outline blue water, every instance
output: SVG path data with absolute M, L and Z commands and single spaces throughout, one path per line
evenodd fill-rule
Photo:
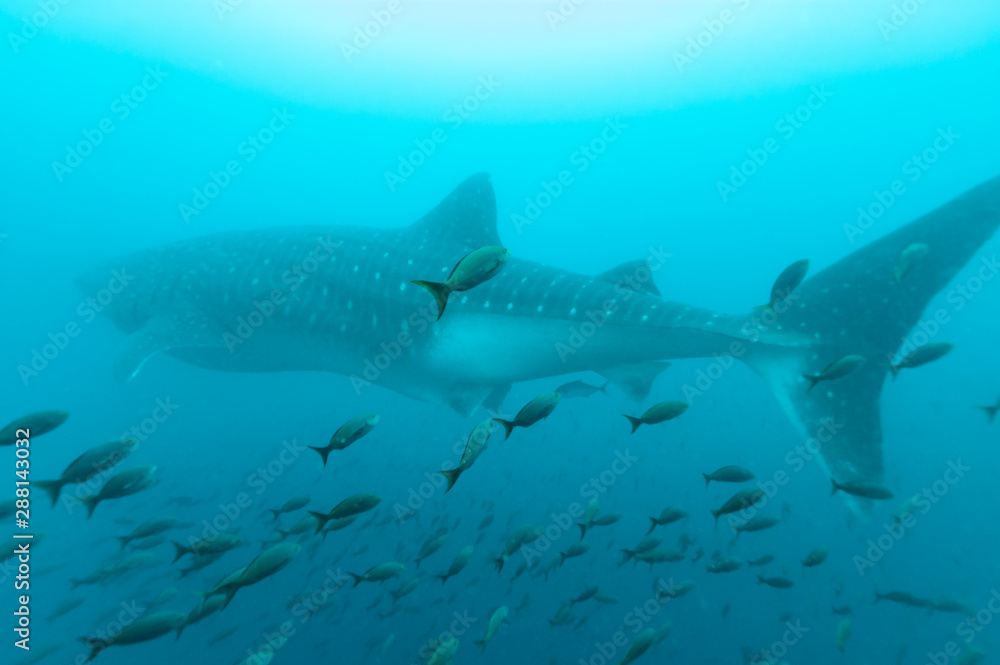
M 677 360 L 641 405 L 614 388 L 584 400 L 564 400 L 550 418 L 492 446 L 447 495 L 433 472 L 458 459 L 464 438 L 485 412 L 466 418 L 375 386 L 357 394 L 345 377 L 315 373 L 237 374 L 210 372 L 159 356 L 126 386 L 114 381 L 111 362 L 126 336 L 90 307 L 72 280 L 95 263 L 137 250 L 217 232 L 306 224 L 406 225 L 424 214 L 465 177 L 487 170 L 496 189 L 499 236 L 515 256 L 592 274 L 658 249 L 671 256 L 654 278 L 666 299 L 734 313 L 762 303 L 781 268 L 808 256 L 815 272 L 999 173 L 1000 8 L 988 2 L 919 3 L 893 31 L 894 3 L 709 3 L 680 7 L 583 3 L 562 22 L 558 3 L 445 5 L 409 3 L 356 54 L 343 46 L 390 2 L 321 8 L 305 3 L 243 5 L 213 3 L 0 2 L 3 141 L 0 264 L 4 294 L 2 422 L 49 407 L 70 412 L 67 423 L 33 444 L 32 479 L 53 478 L 83 450 L 139 428 L 141 443 L 126 465 L 156 464 L 160 483 L 129 498 L 102 504 L 91 519 L 69 499 L 51 509 L 39 491 L 33 496 L 32 529 L 46 535 L 31 560 L 32 652 L 63 643 L 44 663 L 81 663 L 88 649 L 74 639 L 107 629 L 124 604 L 146 606 L 166 586 L 180 590 L 162 609 L 190 612 L 202 591 L 250 560 L 274 530 L 265 511 L 304 493 L 319 512 L 360 491 L 381 495 L 380 508 L 321 542 L 306 537 L 301 555 L 269 580 L 240 591 L 228 608 L 173 638 L 105 650 L 98 663 L 235 663 L 286 628 L 273 662 L 415 663 L 427 644 L 467 615 L 454 663 L 617 663 L 628 648 L 606 645 L 671 620 L 673 630 L 639 662 L 730 663 L 774 644 L 774 663 L 939 663 L 950 643 L 996 656 L 996 525 L 997 429 L 975 408 L 1000 396 L 996 283 L 990 281 L 958 311 L 943 291 L 928 306 L 953 314 L 941 337 L 957 346 L 949 357 L 888 382 L 882 396 L 886 486 L 898 497 L 862 517 L 830 494 L 826 471 L 793 451 L 803 442 L 761 380 L 740 363 L 731 368 L 677 421 L 629 433 L 621 413 L 638 413 L 660 400 L 681 398 L 712 360 Z M 155 548 L 156 566 L 71 592 L 69 581 L 121 560 L 115 537 L 163 513 L 196 525 L 169 535 L 182 541 L 214 521 L 250 543 L 179 582 L 169 543 Z M 700 474 L 730 463 L 751 468 L 763 484 L 783 471 L 788 477 L 764 511 L 787 517 L 771 531 L 741 535 L 732 555 L 777 557 L 763 572 L 795 580 L 790 591 L 760 586 L 750 571 L 710 575 L 704 564 L 729 547 L 732 531 L 709 515 L 738 487 L 703 483 Z M 543 577 L 512 578 L 517 554 L 498 575 L 492 563 L 517 525 L 540 526 L 544 560 L 578 541 L 577 528 L 558 526 L 597 493 L 602 513 L 622 513 L 622 521 L 587 534 L 590 551 Z M 450 540 L 415 572 L 441 574 L 463 546 L 477 542 L 470 565 L 444 586 L 428 577 L 388 615 L 398 581 L 339 588 L 308 617 L 297 598 L 389 559 L 406 563 L 411 577 L 417 550 L 440 525 L 450 528 Z M 682 532 L 695 540 L 682 563 L 618 567 L 619 549 L 636 545 L 654 516 L 671 503 L 685 506 L 689 519 L 656 530 L 670 548 Z M 936 501 L 869 567 L 857 563 L 886 531 L 904 498 L 937 483 Z M 377 430 L 322 466 L 306 445 L 323 445 L 341 423 L 360 412 L 381 414 Z M 874 591 L 904 590 L 926 598 L 956 597 L 980 614 L 971 633 L 962 616 L 874 601 Z M 13 646 L 14 570 L 9 560 L 1 571 L 5 622 L 0 662 L 18 662 L 29 655 Z M 602 384 L 601 376 L 586 374 L 516 384 L 504 404 L 509 412 L 571 378 Z M 659 578 L 695 581 L 695 590 L 638 619 Z M 620 604 L 579 603 L 568 626 L 549 626 L 562 603 L 596 584 Z M 732 19 L 689 64 L 675 59 L 724 10 Z M 859 210 L 871 210 L 898 179 L 901 188 L 870 227 L 858 235 Z M 503 604 L 512 608 L 507 625 L 479 652 L 490 613 Z M 853 608 L 853 633 L 839 653 L 834 605 Z M 44 621 L 65 598 L 83 594 L 84 604 L 51 623 Z M 831 550 L 826 563 L 807 570 L 798 562 L 819 545 Z M 14 453 L 8 449 L 2 493 L 13 492 Z M 950 465 L 968 467 L 955 482 L 941 484 Z M 979 260 L 960 270 L 953 284 L 966 284 Z M 993 237 L 976 256 L 994 257 L 1000 241 Z M 234 633 L 210 647 L 207 641 L 232 625 Z

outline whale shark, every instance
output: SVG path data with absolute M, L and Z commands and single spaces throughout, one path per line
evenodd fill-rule
M 98 292 L 114 269 L 130 279 L 104 311 L 127 337 L 112 367 L 119 380 L 130 381 L 153 355 L 163 353 L 208 370 L 239 372 L 320 371 L 344 375 L 360 393 L 372 384 L 469 415 L 479 407 L 500 404 L 513 383 L 589 370 L 599 373 L 634 399 L 643 400 L 671 359 L 731 356 L 744 362 L 762 378 L 805 442 L 814 444 L 830 476 L 839 482 L 881 480 L 883 469 L 880 393 L 887 378 L 886 365 L 918 324 L 931 298 L 948 286 L 1000 224 L 1000 178 L 985 182 L 895 231 L 873 241 L 811 277 L 772 310 L 727 314 L 671 301 L 661 294 L 652 277 L 665 259 L 659 251 L 593 276 L 512 257 L 496 276 L 470 290 L 452 294 L 445 315 L 438 321 L 434 298 L 412 280 L 444 281 L 458 261 L 476 248 L 503 244 L 498 234 L 496 200 L 489 174 L 475 174 L 460 184 L 430 212 L 404 227 L 306 226 L 214 234 L 141 251 L 96 266 L 77 281 L 84 293 Z M 855 371 L 812 391 L 804 374 L 814 374 L 848 354 L 869 360 Z M 901 254 L 916 243 L 927 247 L 926 255 L 898 281 L 895 275 Z M 985 268 L 997 259 L 979 256 Z

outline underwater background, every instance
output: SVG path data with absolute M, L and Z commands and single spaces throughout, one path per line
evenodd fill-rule
M 310 495 L 310 510 L 325 511 L 350 494 L 373 492 L 383 499 L 375 512 L 324 538 L 302 536 L 303 552 L 276 575 L 240 592 L 227 608 L 174 636 L 106 650 L 103 663 L 236 663 L 258 652 L 280 663 L 618 663 L 641 630 L 673 625 L 641 662 L 966 663 L 997 660 L 1000 567 L 996 518 L 1000 431 L 977 409 L 1000 397 L 999 282 L 987 282 L 958 309 L 943 290 L 927 308 L 951 314 L 939 338 L 956 345 L 950 356 L 886 383 L 882 398 L 886 486 L 898 497 L 859 517 L 831 489 L 821 464 L 797 461 L 801 440 L 760 378 L 738 362 L 702 390 L 682 419 L 630 433 L 622 416 L 685 394 L 712 367 L 712 359 L 679 360 L 658 379 L 647 403 L 637 405 L 613 386 L 585 399 L 565 399 L 549 418 L 502 441 L 501 435 L 448 494 L 434 472 L 458 460 L 467 434 L 487 413 L 467 417 L 373 386 L 357 392 L 347 377 L 318 373 L 213 373 L 158 354 L 128 385 L 115 382 L 111 364 L 125 336 L 90 306 L 73 281 L 91 266 L 130 252 L 222 231 L 315 224 L 397 227 L 416 221 L 473 172 L 489 172 L 496 192 L 499 236 L 515 256 L 591 275 L 659 249 L 670 257 L 654 279 L 666 299 L 737 314 L 762 303 L 781 268 L 808 257 L 815 272 L 999 173 L 1000 4 L 993 2 L 611 2 L 421 3 L 11 1 L 0 2 L 3 117 L 0 241 L 4 312 L 1 422 L 44 408 L 65 410 L 70 419 L 32 446 L 32 480 L 54 478 L 86 448 L 140 431 L 140 444 L 125 465 L 156 464 L 158 484 L 86 515 L 70 486 L 54 507 L 35 489 L 31 528 L 45 535 L 31 555 L 31 653 L 14 647 L 15 561 L 0 563 L 3 626 L 0 662 L 79 663 L 90 650 L 76 639 L 108 629 L 128 606 L 191 612 L 199 596 L 305 514 L 268 515 L 293 496 Z M 123 559 L 116 537 L 161 514 L 190 523 L 169 536 L 183 542 L 215 524 L 247 541 L 210 566 L 179 579 L 169 541 L 150 549 L 156 560 L 99 585 L 71 583 Z M 705 482 L 700 475 L 726 465 L 749 467 L 762 482 L 785 470 L 789 478 L 762 509 L 783 519 L 773 530 L 739 535 L 709 514 L 739 487 Z M 620 522 L 588 532 L 589 551 L 542 575 L 539 568 L 514 578 L 517 554 L 498 572 L 493 563 L 518 525 L 538 526 L 540 566 L 581 540 L 564 516 L 594 499 Z M 685 560 L 653 566 L 617 565 L 667 505 L 684 506 L 690 516 L 654 531 L 668 548 L 689 535 Z M 323 466 L 315 452 L 345 420 L 362 413 L 380 414 L 379 427 Z M 344 576 L 393 559 L 424 578 L 412 593 L 393 601 L 400 580 L 354 586 Z M 518 383 L 503 404 L 508 412 L 574 378 L 604 384 L 595 374 Z M 960 601 L 970 612 L 946 612 L 874 599 L 891 590 Z M 906 498 L 929 488 L 937 499 L 901 533 L 893 518 Z M 715 552 L 749 560 L 771 553 L 774 563 L 721 575 L 705 571 Z M 619 603 L 578 602 L 563 625 L 550 625 L 565 602 L 595 585 Z M 658 579 L 696 583 L 690 594 L 653 604 Z M 14 496 L 14 450 L 0 455 L 0 503 Z M 469 544 L 476 544 L 469 566 L 444 585 L 434 578 Z M 507 622 L 481 652 L 477 646 L 498 606 L 510 606 Z M 415 569 L 416 552 L 443 526 L 450 537 Z M 430 655 L 451 633 L 460 644 L 451 661 Z M 799 562 L 818 546 L 830 549 L 824 564 L 806 568 Z M 758 584 L 757 573 L 794 580 L 790 590 Z M 979 258 L 958 272 L 956 286 L 976 276 Z M 81 604 L 49 622 L 61 604 L 75 597 Z M 178 591 L 160 607 L 148 607 L 169 586 Z M 992 258 L 1000 248 L 994 237 L 977 254 Z M 556 196 L 550 188 L 564 170 L 571 175 Z M 869 224 L 860 213 L 883 209 Z M 228 515 L 241 496 L 251 503 Z

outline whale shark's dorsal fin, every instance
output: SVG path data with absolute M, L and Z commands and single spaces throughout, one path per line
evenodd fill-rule
M 652 278 L 652 269 L 648 259 L 635 259 L 621 264 L 597 275 L 597 279 L 613 284 L 621 288 L 658 297 L 662 295 Z
M 410 226 L 406 231 L 417 235 L 427 245 L 455 245 L 469 249 L 492 245 L 502 245 L 497 230 L 496 198 L 489 174 L 479 173 L 468 178 L 460 184 L 432 210 Z

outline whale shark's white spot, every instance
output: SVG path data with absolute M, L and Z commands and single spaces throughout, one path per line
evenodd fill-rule
M 378 280 L 380 279 L 380 273 L 376 272 L 375 275 L 375 279 Z
M 543 306 L 541 305 L 540 304 L 537 308 L 537 312 L 541 313 L 543 310 Z
M 375 328 L 377 327 L 377 317 L 378 316 L 374 315 L 372 317 L 372 327 Z
M 356 263 L 353 268 L 353 272 L 357 273 L 359 271 L 359 267 Z
M 463 304 L 467 303 L 468 299 L 468 297 L 467 296 L 463 296 L 460 301 L 461 304 Z
M 350 310 L 353 308 L 353 302 L 350 300 L 348 300 L 347 303 L 347 309 Z
M 490 303 L 488 300 L 484 302 L 484 308 L 489 308 L 490 304 Z
M 413 260 L 411 259 L 410 258 L 407 262 L 407 265 L 411 265 L 413 264 Z
M 317 313 L 312 313 L 314 314 L 311 314 L 308 321 L 310 325 L 312 325 L 316 323 L 317 317 Z
M 404 291 L 406 287 L 406 283 L 405 282 L 400 284 L 400 291 Z
M 252 279 L 251 284 L 252 286 L 256 286 L 259 282 L 259 278 L 256 278 L 256 277 Z
M 575 315 L 577 311 L 577 309 L 575 308 L 571 308 L 570 311 L 570 315 Z
M 520 280 L 522 284 L 526 282 L 527 281 L 527 277 L 522 277 L 522 279 Z
M 510 311 L 513 309 L 513 303 L 511 302 L 510 301 L 507 305 L 507 310 Z
M 641 317 L 641 321 L 644 322 L 648 322 L 649 317 L 647 316 L 649 315 L 644 315 Z

